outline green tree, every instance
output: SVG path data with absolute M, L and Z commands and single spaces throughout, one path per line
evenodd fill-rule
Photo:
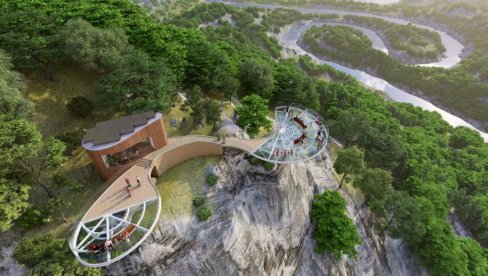
M 11 170 L 16 164 L 17 161 L 25 158 L 34 159 L 42 146 L 41 135 L 34 124 L 22 118 L 16 119 L 9 115 L 0 115 L 0 129 L 3 129 L 0 133 L 0 173 L 5 174 Z
M 186 100 L 182 106 L 182 110 L 187 112 L 189 111 L 194 123 L 194 124 L 198 124 L 202 123 L 205 118 L 205 110 L 203 106 L 205 101 L 203 97 L 203 92 L 199 86 L 195 85 L 192 89 L 188 90 L 186 94 Z
M 240 65 L 240 73 L 241 87 L 245 92 L 247 94 L 256 94 L 265 99 L 269 99 L 273 96 L 274 84 L 273 70 L 271 66 L 261 61 L 253 59 L 249 59 Z
M 455 149 L 459 149 L 464 148 L 470 145 L 478 147 L 484 144 L 484 140 L 483 139 L 478 132 L 467 127 L 462 126 L 454 128 L 449 138 L 449 146 Z
M 30 206 L 29 201 L 29 186 L 24 184 L 20 184 L 13 180 L 0 179 L 0 232 L 6 231 L 12 227 L 13 221 L 20 217 L 26 209 Z
M 189 46 L 191 50 L 188 53 L 186 58 L 187 62 L 187 65 L 185 69 L 185 73 L 186 77 L 185 82 L 191 85 L 198 85 L 206 91 L 210 91 L 217 90 L 222 84 L 222 82 L 230 72 L 230 65 L 226 53 L 218 48 L 216 45 L 208 42 L 203 42 L 200 40 L 196 40 L 191 42 Z
M 13 70 L 13 66 L 10 58 L 4 51 L 0 49 L 0 114 L 10 114 L 19 118 L 28 116 L 32 110 L 33 106 L 32 102 L 28 101 L 24 96 L 26 90 L 26 86 L 20 74 Z
M 374 169 L 368 169 L 363 172 L 353 183 L 354 187 L 359 187 L 364 194 L 367 202 L 372 209 L 383 209 L 388 196 L 393 192 L 392 183 L 392 178 L 390 174 L 386 171 L 381 169 L 376 168 Z
M 344 254 L 351 258 L 355 259 L 357 255 L 356 247 L 361 241 L 355 226 L 350 218 L 345 213 L 346 202 L 337 191 L 326 191 L 319 195 L 315 195 L 312 205 L 311 217 L 314 224 L 314 238 L 317 244 L 316 251 L 320 253 L 326 252 L 331 254 L 337 261 Z
M 136 112 L 153 110 L 165 112 L 169 109 L 176 96 L 176 80 L 174 76 L 162 61 L 151 57 L 143 52 L 136 50 L 132 50 L 126 56 L 125 54 L 116 69 L 105 75 L 99 81 L 97 87 L 98 92 L 106 99 L 107 105 L 129 112 Z
M 110 27 L 105 29 L 94 27 L 86 21 L 80 18 L 70 20 L 60 29 L 61 45 L 62 50 L 67 57 L 73 61 L 81 65 L 87 70 L 92 70 L 100 72 L 112 71 L 118 64 L 129 46 L 127 37 L 122 29 L 114 27 Z
M 267 103 L 268 101 L 255 94 L 253 94 L 243 98 L 241 102 L 242 105 L 237 107 L 236 110 L 238 117 L 237 125 L 245 129 L 247 133 L 251 136 L 256 136 L 259 132 L 261 127 L 268 130 L 273 126 L 267 117 L 268 111 L 268 107 Z
M 340 151 L 336 160 L 334 163 L 334 167 L 335 171 L 339 174 L 343 174 L 338 190 L 342 188 L 343 183 L 347 176 L 351 174 L 358 174 L 362 172 L 365 168 L 364 159 L 364 154 L 358 147 L 354 146 Z
M 14 250 L 13 257 L 20 263 L 25 265 L 30 269 L 29 274 L 34 275 L 102 275 L 101 270 L 87 267 L 80 264 L 72 255 L 70 251 L 69 246 L 65 240 L 56 238 L 52 235 L 48 234 L 39 236 L 22 239 Z
M 465 253 L 467 254 L 469 260 L 468 264 L 468 268 L 472 276 L 473 275 L 488 275 L 488 249 L 482 247 L 479 243 L 474 240 L 470 238 L 462 237 L 458 237 L 457 242 Z
M 227 99 L 229 99 L 229 103 L 233 99 L 231 98 L 236 96 L 240 86 L 240 81 L 237 79 L 233 77 L 229 76 L 225 76 L 223 80 L 222 81 L 221 88 L 222 92 Z
M 371 126 L 371 121 L 368 115 L 364 112 L 353 109 L 351 110 L 346 110 L 340 111 L 337 115 L 337 119 L 333 121 L 330 125 L 330 129 L 331 133 L 341 141 L 347 147 L 359 143 L 361 137 L 365 135 Z
M 55 196 L 54 192 L 50 189 L 46 183 L 46 173 L 51 170 L 57 170 L 67 159 L 64 154 L 66 147 L 63 142 L 53 137 L 52 137 L 45 141 L 34 157 L 30 156 L 22 156 L 17 160 L 17 164 L 29 175 L 31 179 L 43 189 L 51 198 Z
M 209 125 L 213 126 L 214 128 L 221 120 L 221 114 L 220 109 L 221 107 L 219 103 L 211 99 L 207 99 L 204 101 L 203 108 L 205 116 L 205 122 Z
M 445 220 L 431 216 L 427 216 L 425 225 L 428 230 L 425 235 L 417 238 L 419 240 L 413 245 L 415 253 L 419 256 L 422 263 L 429 268 L 430 275 L 469 275 L 468 264 L 468 257 L 456 241 L 455 237 L 453 236 L 449 225 Z
M 298 67 L 297 67 L 295 62 L 290 60 L 284 60 L 277 64 L 273 73 L 275 84 L 273 95 L 273 99 L 277 102 L 282 101 L 286 101 L 290 103 L 302 104 L 303 105 L 313 109 L 318 110 L 319 106 L 319 97 L 314 82 Z
M 0 166 L 2 175 L 19 169 L 25 172 L 31 181 L 39 186 L 47 193 L 49 197 L 54 197 L 54 192 L 49 188 L 44 179 L 47 171 L 57 169 L 67 159 L 64 155 L 66 148 L 64 143 L 52 137 L 46 141 L 41 141 L 41 135 L 34 124 L 30 123 L 25 119 L 13 119 L 7 115 L 0 115 L 0 127 L 2 131 L 0 134 Z
M 59 48 L 57 45 L 59 36 L 57 31 L 60 18 L 60 13 L 53 10 L 48 3 L 41 3 L 38 1 L 9 1 L 2 4 L 2 8 L 0 8 L 0 18 L 2 18 L 0 25 L 0 43 L 3 49 L 11 54 L 15 65 L 20 68 L 42 68 L 49 78 L 53 81 L 54 64 L 59 61 Z
M 409 244 L 416 244 L 421 237 L 423 237 L 427 231 L 425 223 L 425 217 L 428 215 L 427 212 L 423 213 L 421 207 L 416 198 L 410 196 L 404 192 L 394 192 L 387 202 L 387 210 L 384 212 L 388 215 L 385 223 L 388 230 L 394 237 L 401 237 Z

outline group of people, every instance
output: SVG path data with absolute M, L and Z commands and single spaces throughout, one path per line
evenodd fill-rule
M 141 186 L 141 180 L 139 176 L 136 177 L 137 186 L 134 188 L 133 188 L 131 183 L 129 179 L 130 178 L 125 178 L 126 186 L 126 191 L 129 197 L 133 196 L 132 195 L 132 190 Z
M 118 163 L 126 164 L 135 159 L 139 158 L 139 151 L 136 147 L 132 147 L 127 150 L 122 152 L 115 155 L 115 157 Z
M 114 246 L 123 240 L 130 242 L 129 237 L 128 239 L 129 233 L 127 230 L 112 239 L 109 239 L 104 242 L 98 243 L 93 246 L 93 250 L 95 254 L 95 255 L 99 255 L 101 253 L 105 252 L 106 250 L 110 250 L 112 251 Z
M 292 156 L 298 151 L 295 149 L 275 149 L 275 153 L 274 151 L 275 156 L 282 157 Z

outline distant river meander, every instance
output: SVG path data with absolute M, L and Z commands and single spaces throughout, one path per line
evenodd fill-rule
M 462 119 L 440 108 L 425 100 L 410 94 L 392 85 L 386 81 L 377 77 L 372 76 L 362 71 L 349 68 L 336 63 L 325 60 L 318 57 L 300 47 L 297 42 L 302 37 L 305 32 L 313 26 L 319 26 L 325 24 L 319 22 L 310 20 L 300 24 L 295 24 L 279 36 L 280 43 L 286 48 L 294 50 L 297 55 L 309 55 L 316 62 L 320 64 L 326 64 L 331 66 L 339 71 L 352 75 L 360 82 L 366 86 L 384 92 L 391 99 L 398 102 L 406 102 L 430 111 L 437 111 L 442 117 L 442 118 L 453 126 L 466 126 L 479 132 L 486 142 L 488 142 L 488 134 L 475 128 L 474 126 Z M 419 64 L 418 66 L 440 67 L 447 68 L 453 67 L 461 61 L 461 54 L 464 47 L 461 43 L 446 33 L 427 26 L 412 23 L 413 25 L 438 32 L 446 49 L 444 57 L 438 62 L 427 64 Z M 355 15 L 380 18 L 393 23 L 405 25 L 411 22 L 401 19 L 375 15 L 359 12 L 355 12 L 318 8 L 311 9 L 307 8 L 291 7 L 272 4 L 238 3 L 240 2 L 224 2 L 224 3 L 235 6 L 244 7 L 252 6 L 269 9 L 286 8 L 296 10 L 303 13 L 351 15 Z M 372 31 L 364 28 L 354 27 L 362 32 L 371 39 L 374 48 L 388 53 L 382 40 Z M 365 0 L 364 2 L 383 4 L 398 2 L 398 0 Z M 207 2 L 222 2 L 222 0 L 207 0 Z

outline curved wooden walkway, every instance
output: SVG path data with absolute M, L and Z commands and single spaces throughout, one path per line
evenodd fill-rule
M 276 107 L 276 115 L 279 125 L 276 133 L 266 138 L 256 139 L 242 139 L 234 137 L 226 138 L 225 142 L 211 136 L 193 135 L 169 138 L 168 144 L 137 161 L 134 165 L 109 181 L 110 185 L 104 193 L 99 197 L 82 218 L 76 229 L 70 242 L 70 248 L 81 263 L 91 267 L 100 267 L 109 265 L 128 255 L 140 245 L 150 234 L 157 224 L 161 210 L 161 198 L 152 177 L 159 177 L 167 170 L 182 162 L 196 157 L 208 155 L 223 155 L 223 148 L 232 148 L 248 153 L 259 159 L 279 164 L 286 164 L 304 161 L 313 158 L 324 150 L 326 144 L 317 143 L 317 136 L 327 141 L 329 132 L 320 124 L 321 119 L 303 110 L 291 107 Z M 102 257 L 93 257 L 95 252 L 90 250 L 90 244 L 104 242 L 124 232 L 125 227 L 133 227 L 138 233 L 137 242 L 131 244 L 121 252 L 112 256 L 112 250 L 105 250 Z M 290 149 L 290 145 L 295 148 L 297 136 L 308 138 L 304 130 L 309 131 L 310 138 L 307 144 L 303 143 L 296 155 Z M 156 214 L 149 217 L 145 212 L 147 205 L 157 204 Z M 298 132 L 291 122 L 291 117 L 302 126 Z M 135 181 L 139 177 L 140 185 Z
M 216 137 L 206 136 L 182 136 L 168 139 L 168 144 L 164 147 L 151 153 L 138 162 L 113 181 L 107 189 L 97 200 L 83 217 L 82 222 L 88 222 L 103 216 L 109 213 L 113 213 L 158 197 L 157 189 L 151 181 L 150 172 L 154 160 L 165 153 L 183 146 L 199 142 L 221 145 L 223 147 L 233 148 L 251 153 L 263 143 L 267 139 L 255 139 L 245 140 L 237 138 L 226 138 L 225 145 L 218 141 Z M 126 190 L 127 186 L 125 181 L 127 177 L 132 185 L 130 198 Z M 141 185 L 137 186 L 136 177 L 140 177 L 141 181 Z
M 161 172 L 182 161 L 198 156 L 208 154 L 223 154 L 223 148 L 234 148 L 252 154 L 266 139 L 245 140 L 237 138 L 226 138 L 225 144 L 210 136 L 183 136 L 181 137 L 170 138 L 166 146 L 151 153 L 139 160 L 131 167 L 114 179 L 108 181 L 112 183 L 107 189 L 95 202 L 85 214 L 78 225 L 69 243 L 71 249 L 79 261 L 86 266 L 95 267 L 101 267 L 109 265 L 128 255 L 140 245 L 149 235 L 156 226 L 161 208 L 161 201 L 159 193 L 151 177 L 151 172 L 161 163 L 165 163 Z M 142 206 L 145 210 L 147 202 L 157 202 L 157 214 L 149 228 L 143 228 L 136 224 L 135 227 L 141 229 L 144 234 L 138 241 L 123 253 L 112 258 L 111 252 L 108 250 L 104 253 L 105 259 L 98 262 L 84 258 L 84 254 L 95 254 L 87 251 L 86 247 L 91 242 L 103 242 L 108 238 L 100 236 L 97 231 L 102 224 L 107 228 L 106 235 L 112 237 L 109 220 L 118 219 L 113 215 L 120 212 L 129 212 L 128 210 Z M 128 194 L 126 179 L 129 179 L 131 195 Z M 167 160 L 176 154 L 179 157 L 172 160 Z M 141 181 L 139 186 L 136 180 L 138 176 Z M 117 220 L 126 221 L 121 219 Z

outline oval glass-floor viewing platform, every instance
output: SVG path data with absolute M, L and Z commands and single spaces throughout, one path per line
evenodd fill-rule
M 313 158 L 318 155 L 326 148 L 328 139 L 328 130 L 323 124 L 323 119 L 313 111 L 305 109 L 305 110 L 290 106 L 281 106 L 276 108 L 275 113 L 276 120 L 275 125 L 275 130 L 272 136 L 251 154 L 262 160 L 274 163 L 286 164 L 306 161 Z
M 115 180 L 92 206 L 84 216 L 76 228 L 69 244 L 73 252 L 79 261 L 86 266 L 95 267 L 105 266 L 115 262 L 129 254 L 143 242 L 152 231 L 158 220 L 161 207 L 161 202 L 159 194 L 156 188 L 150 181 L 149 169 L 152 162 L 146 159 L 142 159 Z M 138 176 L 140 185 L 135 181 Z M 127 178 L 131 186 L 126 183 Z

